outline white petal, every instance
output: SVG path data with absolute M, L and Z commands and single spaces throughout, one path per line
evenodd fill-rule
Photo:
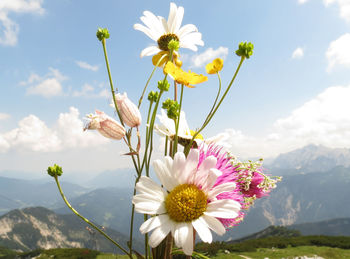
M 174 179 L 167 167 L 163 161 L 159 160 L 155 160 L 153 163 L 153 167 L 157 176 L 161 182 L 168 191 L 171 191 L 174 187 Z
M 219 235 L 223 235 L 226 231 L 224 226 L 223 225 L 218 219 L 214 217 L 208 216 L 204 214 L 201 217 L 206 223 L 209 228 Z
M 157 34 L 150 29 L 144 26 L 145 25 L 138 24 L 134 24 L 134 26 L 133 26 L 135 30 L 138 30 L 144 33 L 150 38 L 155 41 L 159 40 L 158 39 Z
M 169 31 L 168 31 L 169 33 L 171 29 L 176 15 L 177 9 L 177 7 L 175 3 L 170 3 L 170 9 L 168 19 L 168 23 L 167 21 Z
M 180 29 L 177 33 L 177 34 L 180 39 L 186 35 L 186 34 L 194 32 L 198 32 L 198 30 L 196 26 L 192 24 L 187 24 L 180 28 Z
M 180 42 L 180 47 L 183 48 L 187 48 L 193 51 L 197 51 L 198 49 L 195 45 L 190 42 L 186 43 L 187 42 L 183 43 L 185 42 Z
M 212 242 L 212 235 L 205 221 L 201 217 L 194 221 L 192 221 L 193 228 L 194 227 L 197 232 L 199 236 L 203 241 L 203 242 L 210 243 Z
M 173 222 L 171 221 L 170 220 L 168 224 L 163 224 L 159 227 L 154 230 L 150 237 L 149 241 L 149 245 L 153 248 L 158 246 L 161 242 L 169 233 L 173 227 Z
M 147 194 L 161 196 L 166 197 L 167 194 L 165 190 L 163 189 L 156 183 L 150 178 L 146 176 L 141 176 L 140 180 L 139 181 L 136 185 L 136 189 L 139 193 L 143 194 Z
M 192 32 L 194 33 L 189 33 L 185 35 L 181 38 L 181 42 L 186 43 L 191 43 L 197 45 L 201 45 L 202 47 L 202 43 L 204 46 L 204 42 L 202 40 L 202 34 L 199 32 Z
M 212 189 L 210 190 L 208 194 L 208 198 L 211 200 L 213 199 L 220 194 L 224 192 L 228 192 L 232 191 L 236 188 L 236 184 L 233 182 L 228 182 L 216 186 Z
M 140 18 L 143 23 L 149 28 L 152 33 L 153 36 L 154 34 L 154 40 L 157 41 L 162 34 L 158 31 L 157 26 L 154 25 L 152 19 L 148 18 L 150 17 L 143 16 Z
M 185 112 L 181 111 L 180 113 L 180 117 L 179 126 L 178 132 L 180 136 L 186 136 L 186 135 L 192 138 L 192 136 L 190 134 L 190 129 L 187 122 Z
M 156 216 L 149 219 L 143 223 L 140 227 L 140 231 L 143 235 L 144 234 L 151 231 L 156 228 L 164 224 L 169 224 L 170 219 L 169 218 L 167 214 L 163 214 L 163 215 Z
M 165 33 L 168 33 L 169 31 L 167 22 L 165 18 L 158 16 L 158 20 L 159 18 L 162 23 Z
M 177 34 L 178 30 L 180 29 L 184 14 L 184 8 L 181 6 L 177 9 L 176 16 L 172 25 L 171 32 Z
M 160 203 L 149 201 L 145 202 L 137 200 L 139 199 L 135 195 L 132 201 L 133 202 L 135 206 L 135 210 L 140 213 L 153 215 L 154 214 L 161 214 L 166 212 L 164 202 Z
M 193 180 L 189 178 L 193 176 L 196 174 L 194 174 L 197 169 L 199 158 L 199 151 L 196 149 L 191 149 L 187 157 L 185 165 L 183 169 L 183 172 L 179 176 L 179 180 L 180 184 L 187 183 L 188 183 L 189 180 Z
M 208 176 L 206 181 L 203 185 L 202 188 L 206 193 L 209 192 L 209 191 L 215 183 L 217 179 L 218 176 L 222 175 L 222 172 L 215 168 L 211 168 L 209 171 Z
M 196 174 L 195 180 L 195 184 L 198 186 L 203 186 L 207 180 L 209 173 L 210 169 L 215 168 L 217 162 L 217 158 L 213 156 L 209 156 L 201 163 Z
M 152 27 L 148 26 L 151 28 L 155 31 L 157 32 L 157 34 L 161 36 L 162 35 L 165 33 L 164 28 L 162 24 L 161 20 L 158 19 L 152 12 L 148 11 L 144 11 L 143 13 L 147 19 L 146 20 Z
M 159 52 L 161 50 L 156 46 L 152 46 L 148 47 L 142 50 L 141 54 L 140 55 L 141 58 L 145 56 L 148 56 L 153 55 Z
M 182 175 L 183 169 L 184 167 L 186 162 L 186 158 L 183 152 L 177 152 L 174 157 L 172 172 L 173 172 L 175 179 L 176 177 L 181 185 L 183 183 L 179 180 L 181 173 Z
M 224 200 L 218 200 L 208 203 L 207 210 L 203 213 L 206 215 L 215 217 L 220 218 L 233 218 L 237 217 L 241 206 L 238 202 L 233 200 L 226 199 Z
M 193 249 L 193 228 L 191 223 L 187 223 L 183 222 L 184 223 L 180 223 L 176 224 L 174 234 L 174 238 L 176 246 L 183 248 L 184 253 L 187 255 L 192 255 Z
M 149 194 L 138 194 L 133 197 L 137 199 L 135 200 L 141 202 L 146 202 L 150 201 L 154 202 L 158 202 L 160 203 L 165 201 L 164 196 L 161 196 Z

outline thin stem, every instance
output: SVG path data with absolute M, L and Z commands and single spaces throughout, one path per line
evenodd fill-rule
M 102 42 L 104 53 L 107 70 L 109 78 L 110 85 L 112 94 L 112 96 L 114 104 L 116 110 L 120 121 L 123 126 L 124 126 L 124 124 L 119 110 L 117 104 L 115 96 L 115 92 L 114 88 L 111 74 L 110 69 L 107 52 L 106 47 L 106 42 L 105 38 L 100 42 Z
M 168 55 L 166 54 L 164 54 L 158 61 L 153 70 L 147 81 L 142 93 L 142 94 L 139 100 L 138 107 L 138 109 L 141 105 L 144 95 L 150 81 L 153 76 L 156 69 L 164 58 Z
M 103 231 L 86 218 L 79 214 L 77 210 L 76 211 L 68 201 L 65 196 L 62 190 L 57 176 L 54 176 L 57 186 L 61 195 L 61 196 L 68 207 L 71 211 L 87 223 L 101 234 L 115 245 L 131 258 L 132 258 L 132 255 L 120 245 L 110 237 Z
M 167 156 L 167 153 L 168 149 L 167 151 L 168 147 L 168 136 L 166 136 L 165 139 L 165 143 L 164 156 Z
M 191 147 L 193 142 L 196 137 L 208 124 L 215 114 L 222 103 L 224 99 L 229 91 L 238 73 L 245 58 L 246 57 L 242 56 L 239 64 L 234 74 L 234 75 L 219 102 L 214 109 L 211 114 L 207 118 L 200 129 L 197 131 L 196 131 L 191 140 L 190 143 L 186 149 L 184 153 L 187 154 L 188 154 L 189 150 Z
M 219 82 L 219 86 L 217 95 L 213 105 L 210 111 L 207 116 L 207 118 L 206 118 L 204 123 L 208 120 L 210 116 L 214 109 L 220 95 L 221 91 L 222 84 L 221 82 L 221 78 L 219 72 L 217 72 L 217 74 Z
M 173 152 L 174 156 L 177 151 L 178 141 L 178 134 L 179 124 L 180 120 L 181 112 L 183 97 L 184 86 L 182 83 L 181 88 L 180 98 L 179 109 L 179 115 L 176 121 L 176 126 L 175 124 L 176 128 L 175 135 L 174 145 L 173 149 L 174 148 Z
M 146 136 L 146 140 L 145 151 L 143 161 L 141 167 L 141 173 L 146 162 L 146 160 L 148 160 L 147 154 L 150 142 L 151 136 L 152 134 L 153 136 L 153 128 L 157 111 L 161 97 L 164 91 L 162 89 L 159 94 L 159 97 L 156 103 L 152 114 L 151 121 L 149 125 L 148 133 Z M 166 75 L 165 77 L 164 81 L 166 79 Z

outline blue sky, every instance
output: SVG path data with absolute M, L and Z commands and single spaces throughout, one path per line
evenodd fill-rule
M 101 45 L 95 36 L 97 27 L 108 27 L 111 36 L 107 43 L 113 78 L 120 92 L 127 92 L 131 100 L 137 101 L 147 78 L 152 70 L 151 57 L 140 58 L 140 51 L 153 42 L 146 35 L 133 29 L 134 23 L 141 23 L 139 18 L 146 9 L 167 19 L 170 1 L 158 1 L 24 0 L 0 0 L 0 124 L 0 170 L 44 171 L 50 163 L 58 162 L 69 170 L 77 172 L 99 171 L 131 166 L 130 161 L 120 155 L 127 149 L 120 143 L 108 141 L 95 132 L 82 132 L 83 117 L 98 108 L 113 116 L 113 111 L 109 106 L 108 80 Z M 335 147 L 350 148 L 350 31 L 350 0 L 293 0 L 239 1 L 223 0 L 217 1 L 175 1 L 186 9 L 183 24 L 194 23 L 201 33 L 205 45 L 196 52 L 184 49 L 180 53 L 185 68 L 200 73 L 205 73 L 204 66 L 214 58 L 221 57 L 226 61 L 222 72 L 223 86 L 227 85 L 239 61 L 238 57 L 233 54 L 240 41 L 252 41 L 255 46 L 254 56 L 245 62 L 234 86 L 212 123 L 204 132 L 208 137 L 224 132 L 229 136 L 230 151 L 241 157 L 271 157 L 312 143 Z M 216 93 L 217 78 L 210 76 L 209 81 L 193 89 L 185 89 L 184 109 L 191 128 L 199 127 Z M 162 75 L 159 70 L 151 84 L 152 88 Z M 140 112 L 145 115 L 145 105 Z

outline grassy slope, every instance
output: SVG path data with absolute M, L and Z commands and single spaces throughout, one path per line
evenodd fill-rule
M 244 258 L 238 255 L 243 255 L 250 258 L 255 259 L 259 259 L 270 258 L 268 259 L 293 258 L 299 256 L 306 256 L 311 257 L 315 255 L 321 256 L 326 259 L 343 259 L 350 258 L 350 250 L 341 249 L 337 248 L 324 247 L 306 246 L 302 246 L 298 247 L 290 247 L 282 249 L 271 249 L 261 248 L 256 252 L 250 252 L 232 253 L 228 254 L 220 253 L 216 256 L 211 258 L 216 259 L 240 259 Z

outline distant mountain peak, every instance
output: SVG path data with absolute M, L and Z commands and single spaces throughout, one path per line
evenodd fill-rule
M 305 173 L 310 172 L 322 172 L 327 171 L 337 166 L 350 167 L 350 149 L 342 148 L 331 148 L 321 145 L 310 144 L 301 148 L 292 151 L 287 153 L 280 154 L 270 165 L 271 168 L 276 169 L 295 169 Z

